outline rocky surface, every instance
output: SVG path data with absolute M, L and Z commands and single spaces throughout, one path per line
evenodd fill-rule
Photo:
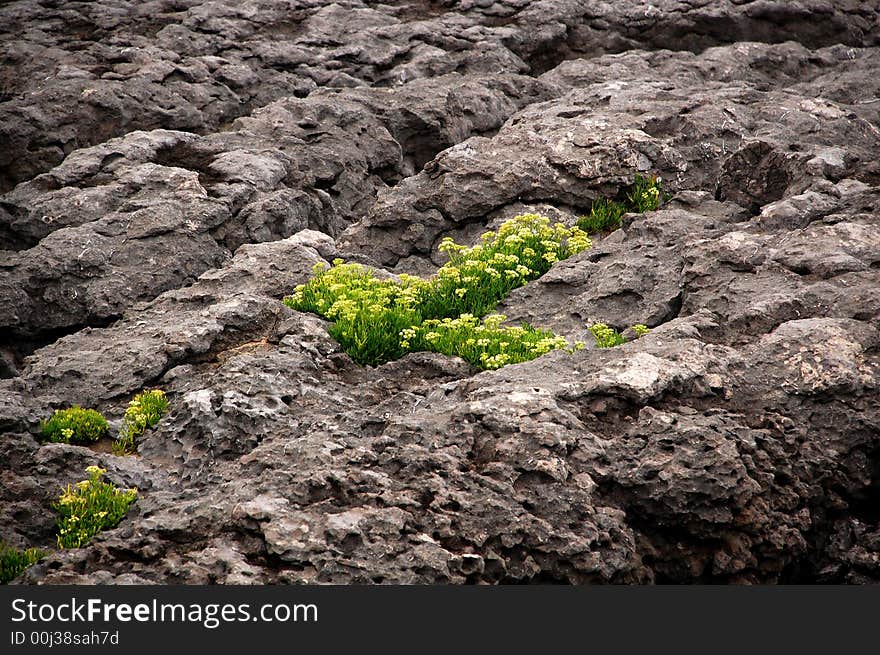
M 880 107 L 880 10 L 873 3 L 763 0 L 581 2 L 572 0 L 339 1 L 184 0 L 73 2 L 19 0 L 0 8 L 0 538 L 18 546 L 54 547 L 53 499 L 91 463 L 100 463 L 117 484 L 138 486 L 141 496 L 121 524 L 80 549 L 53 553 L 21 578 L 30 583 L 497 583 L 524 582 L 612 583 L 863 583 L 880 581 Z M 464 241 L 526 209 L 573 222 L 598 197 L 622 193 L 637 173 L 661 175 L 671 196 L 658 212 L 625 215 L 623 227 L 509 296 L 499 308 L 507 315 L 582 340 L 592 322 L 650 325 L 651 334 L 613 349 L 586 348 L 480 374 L 458 359 L 420 352 L 376 368 L 358 367 L 329 336 L 323 320 L 284 308 L 279 298 L 307 279 L 314 264 L 342 256 L 396 272 L 430 273 L 442 260 L 435 247 L 445 235 Z M 154 386 L 167 390 L 172 411 L 128 458 L 95 448 L 39 443 L 39 422 L 55 408 L 77 403 L 103 410 L 115 427 L 133 394 Z

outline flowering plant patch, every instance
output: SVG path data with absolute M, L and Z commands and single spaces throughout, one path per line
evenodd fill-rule
M 584 344 L 578 341 L 573 346 L 564 338 L 546 330 L 537 329 L 526 324 L 519 327 L 506 327 L 501 325 L 506 316 L 498 314 L 492 314 L 481 320 L 470 314 L 463 314 L 457 318 L 429 319 L 417 326 L 404 330 L 402 334 L 404 348 L 415 351 L 431 351 L 461 357 L 475 366 L 485 369 L 497 369 L 506 365 L 532 360 L 550 351 L 559 349 L 574 350 L 583 348 Z
M 548 218 L 534 214 L 525 214 L 504 222 L 497 233 L 490 231 L 481 236 L 481 243 L 471 247 L 461 246 L 448 237 L 440 241 L 439 250 L 448 254 L 449 260 L 421 291 L 421 310 L 426 317 L 433 318 L 455 317 L 465 313 L 481 316 L 490 311 L 513 290 L 546 273 L 554 263 L 591 247 L 591 241 L 579 227 L 568 228 L 560 222 L 552 226 Z
M 564 337 L 524 324 L 517 327 L 502 326 L 505 316 L 496 314 L 487 316 L 511 291 L 546 273 L 554 263 L 589 248 L 591 243 L 584 230 L 559 223 L 551 224 L 548 218 L 534 214 L 524 214 L 504 222 L 497 231 L 483 234 L 478 244 L 470 247 L 457 244 L 450 238 L 444 238 L 438 248 L 449 256 L 449 261 L 428 279 L 403 274 L 396 277 L 380 278 L 362 265 L 335 260 L 328 269 L 323 263 L 315 266 L 313 278 L 283 300 L 292 309 L 315 313 L 331 321 L 329 332 L 356 362 L 366 365 L 376 365 L 399 358 L 408 352 L 431 351 L 461 357 L 481 369 L 496 369 L 506 365 L 531 360 L 553 350 L 576 350 L 585 346 L 581 342 L 570 344 Z
M 168 410 L 168 401 L 163 390 L 156 389 L 139 393 L 130 401 L 123 418 L 123 425 L 119 435 L 113 444 L 113 453 L 120 455 L 134 453 L 136 446 L 136 441 L 147 429 L 155 426 Z
M 84 409 L 78 406 L 54 411 L 53 415 L 41 424 L 42 437 L 45 441 L 78 444 L 87 444 L 97 441 L 109 433 L 109 425 L 101 413 L 92 409 Z
M 97 466 L 89 466 L 86 470 L 89 477 L 73 486 L 69 484 L 53 507 L 59 515 L 57 520 L 58 530 L 58 548 L 77 548 L 83 546 L 93 536 L 103 530 L 116 526 L 125 514 L 129 506 L 137 497 L 137 489 L 120 489 L 111 483 L 102 481 L 102 477 L 107 471 Z
M 500 326 L 503 317 L 491 317 L 481 322 L 478 318 L 489 312 L 512 290 L 542 275 L 553 263 L 588 248 L 591 242 L 582 230 L 551 223 L 548 218 L 527 213 L 505 222 L 497 232 L 487 232 L 476 246 L 466 247 L 446 238 L 439 248 L 449 255 L 449 261 L 429 280 L 405 274 L 395 278 L 381 279 L 361 265 L 335 260 L 329 269 L 318 264 L 311 280 L 283 300 L 292 309 L 313 312 L 333 322 L 328 331 L 358 363 L 376 365 L 401 357 L 408 352 L 425 350 L 460 356 L 480 368 L 498 368 L 507 363 L 526 361 L 554 349 L 570 347 L 566 339 L 526 326 L 512 328 Z

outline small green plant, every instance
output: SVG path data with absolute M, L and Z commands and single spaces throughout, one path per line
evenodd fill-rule
M 10 546 L 4 542 L 0 541 L 0 584 L 7 584 L 12 580 L 19 576 L 25 569 L 41 560 L 47 553 L 39 549 L 35 548 L 20 549 Z
M 662 179 L 658 176 L 645 177 L 636 174 L 634 182 L 624 201 L 620 202 L 611 199 L 599 198 L 592 203 L 589 214 L 580 218 L 577 225 L 584 231 L 589 234 L 614 231 L 620 227 L 622 215 L 628 212 L 642 213 L 658 209 L 665 198 L 662 189 Z
M 598 198 L 592 205 L 589 214 L 581 218 L 578 222 L 578 226 L 583 230 L 589 234 L 608 232 L 618 229 L 621 225 L 621 219 L 623 215 L 627 211 L 624 205 L 613 200 L 602 198 Z
M 597 323 L 589 327 L 590 332 L 594 335 L 598 348 L 608 348 L 620 345 L 626 342 L 622 335 L 613 328 L 603 323 Z
M 121 455 L 134 453 L 136 446 L 136 441 L 149 428 L 154 427 L 167 412 L 169 405 L 164 391 L 156 389 L 143 392 L 135 396 L 128 406 L 124 415 L 122 428 L 112 447 L 114 454 Z
M 361 265 L 335 260 L 329 269 L 319 264 L 314 268 L 314 277 L 283 300 L 292 309 L 313 312 L 333 322 L 328 331 L 356 362 L 366 365 L 377 365 L 418 350 L 430 350 L 460 355 L 482 368 L 499 368 L 501 362 L 523 361 L 527 350 L 531 359 L 543 354 L 525 344 L 553 337 L 550 333 L 529 328 L 500 328 L 494 319 L 482 328 L 500 336 L 493 343 L 511 345 L 524 338 L 522 352 L 510 354 L 486 343 L 487 337 L 477 333 L 478 319 L 492 309 L 512 290 L 545 273 L 553 264 L 589 247 L 591 241 L 582 230 L 558 223 L 552 226 L 548 218 L 526 213 L 505 222 L 496 233 L 488 232 L 482 236 L 480 244 L 470 247 L 459 245 L 446 238 L 439 248 L 450 256 L 449 262 L 428 280 L 403 274 L 396 279 L 380 279 Z M 442 344 L 435 344 L 426 336 L 437 332 L 436 325 L 445 319 L 459 321 L 441 329 L 444 339 Z M 505 336 L 498 331 L 514 330 Z
M 55 411 L 51 418 L 41 424 L 42 434 L 45 441 L 78 444 L 87 444 L 97 441 L 109 433 L 109 426 L 106 420 L 98 411 L 91 409 L 84 409 L 78 406 L 74 406 L 69 408 Z
M 594 335 L 598 348 L 609 348 L 621 345 L 627 342 L 623 335 L 613 328 L 603 323 L 597 323 L 589 327 L 590 332 Z M 643 324 L 637 324 L 630 327 L 635 333 L 637 339 L 642 337 L 649 333 L 650 329 Z
M 632 189 L 627 195 L 629 210 L 639 213 L 657 210 L 660 206 L 663 200 L 662 183 L 662 178 L 656 176 L 644 177 L 637 174 Z
M 293 295 L 285 298 L 283 303 L 294 309 L 313 312 L 333 322 L 328 331 L 355 361 L 364 365 L 377 365 L 403 356 L 406 352 L 400 345 L 399 333 L 403 329 L 421 321 L 421 314 L 418 308 L 418 293 L 424 281 L 406 276 L 399 281 L 394 279 L 379 279 L 362 265 L 334 260 L 333 266 L 327 269 L 319 263 L 314 270 L 314 276 L 307 285 L 299 285 Z
M 137 497 L 137 489 L 120 489 L 111 483 L 102 481 L 102 477 L 107 471 L 97 466 L 89 466 L 86 470 L 89 477 L 73 486 L 69 484 L 53 507 L 58 513 L 58 548 L 78 548 L 84 545 L 96 534 L 103 530 L 116 526 L 125 514 L 129 506 Z

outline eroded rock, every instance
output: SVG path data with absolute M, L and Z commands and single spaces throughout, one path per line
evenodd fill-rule
M 880 167 L 878 10 L 867 3 L 753 1 L 721 2 L 456 2 L 37 2 L 22 0 L 0 7 L 0 300 L 0 538 L 20 547 L 56 548 L 51 502 L 92 463 L 140 494 L 123 521 L 82 548 L 55 552 L 22 576 L 28 583 L 781 583 L 867 583 L 880 581 L 877 502 L 880 493 Z M 622 227 L 510 295 L 498 308 L 512 323 L 527 321 L 588 345 L 486 373 L 442 354 L 414 353 L 375 368 L 357 366 L 329 335 L 325 320 L 287 309 L 280 301 L 320 265 L 344 256 L 393 272 L 431 273 L 444 261 L 435 246 L 447 234 L 465 243 L 520 212 L 537 211 L 570 225 L 599 197 L 620 196 L 638 175 L 660 174 L 669 196 L 658 211 L 623 216 Z M 136 457 L 115 457 L 104 442 L 91 448 L 39 442 L 40 422 L 55 408 L 77 403 L 104 411 L 115 430 L 132 395 L 155 386 L 167 391 L 171 412 L 138 441 Z M 625 331 L 626 344 L 596 348 L 587 328 L 597 321 Z M 652 330 L 639 338 L 629 327 L 639 322 Z

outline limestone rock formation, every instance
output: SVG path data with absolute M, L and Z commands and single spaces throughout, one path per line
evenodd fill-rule
M 54 552 L 19 579 L 29 583 L 679 583 L 880 582 L 880 47 L 880 10 L 874 3 L 765 0 L 674 1 L 362 0 L 179 0 L 74 2 L 15 0 L 0 9 L 0 540 L 55 550 L 52 501 L 92 463 L 141 494 L 122 522 L 81 548 Z M 516 214 L 534 210 L 571 224 L 598 198 L 622 194 L 637 174 L 659 174 L 670 197 L 658 211 L 625 214 L 621 227 L 512 294 L 498 306 L 511 323 L 528 322 L 589 346 L 482 373 L 458 358 L 418 352 L 377 367 L 359 367 L 330 336 L 324 320 L 280 303 L 318 265 L 342 256 L 393 273 L 431 274 L 445 259 L 436 247 L 445 236 L 465 243 Z M 77 404 L 102 410 L 115 428 L 136 392 L 164 388 L 172 410 L 139 444 L 136 456 L 115 456 L 106 448 L 40 443 L 38 424 L 56 408 Z M 599 321 L 621 330 L 641 322 L 652 332 L 615 348 L 593 347 L 588 327 Z

